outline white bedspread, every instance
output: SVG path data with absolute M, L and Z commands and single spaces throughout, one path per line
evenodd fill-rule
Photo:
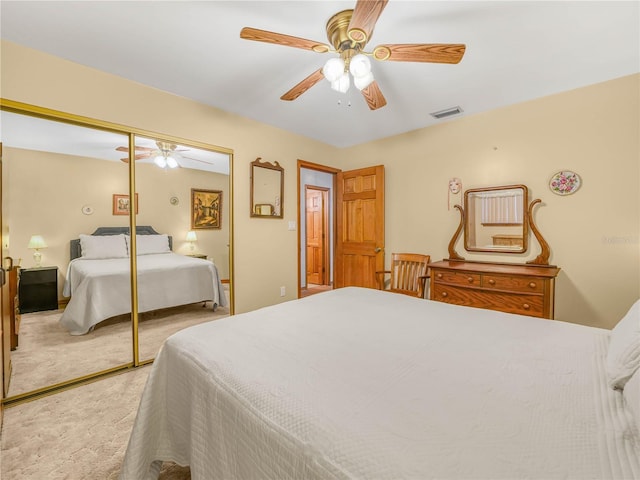
M 59 321 L 73 335 L 85 334 L 96 324 L 110 317 L 131 312 L 130 262 L 129 258 L 121 258 L 93 260 L 79 258 L 70 262 L 64 287 L 63 295 L 72 296 Z M 138 302 L 139 312 L 144 312 L 207 300 L 213 301 L 214 306 L 226 306 L 226 300 L 216 267 L 211 261 L 171 253 L 141 255 L 137 257 L 138 285 Z
M 416 299 L 397 294 L 358 288 L 345 288 L 184 329 L 167 340 L 156 359 L 143 394 L 121 473 L 122 480 L 152 479 L 157 477 L 160 460 L 171 460 L 191 468 L 192 479 L 315 479 L 338 478 L 397 479 L 640 479 L 640 439 L 620 392 L 609 389 L 603 372 L 609 332 L 601 329 Z

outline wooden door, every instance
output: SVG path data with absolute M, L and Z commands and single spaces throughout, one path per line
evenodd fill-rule
M 336 242 L 335 287 L 358 286 L 372 288 L 376 288 L 376 271 L 384 270 L 384 166 L 376 166 L 356 170 L 340 172 L 337 176 L 337 197 L 336 204 L 337 227 Z
M 326 241 L 328 234 L 328 188 L 309 186 L 305 186 L 306 234 L 306 277 L 307 285 L 312 284 L 323 285 L 328 284 L 326 277 L 328 262 L 328 250 Z

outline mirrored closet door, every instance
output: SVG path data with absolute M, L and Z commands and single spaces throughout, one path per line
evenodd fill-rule
M 13 397 L 114 368 L 132 362 L 131 296 L 127 288 L 130 272 L 125 243 L 108 252 L 98 244 L 84 244 L 87 267 L 68 274 L 76 256 L 80 255 L 80 239 L 104 225 L 127 226 L 128 216 L 112 216 L 112 193 L 128 192 L 128 166 L 119 160 L 120 156 L 115 147 L 128 141 L 128 135 L 2 110 L 3 171 L 2 200 L 3 216 L 3 254 L 10 285 L 19 296 L 15 305 L 14 329 L 10 354 L 11 376 L 6 396 Z M 85 295 L 92 272 L 103 256 L 115 257 L 126 283 L 119 295 L 120 308 L 100 305 L 96 298 Z M 97 323 L 100 316 L 111 318 L 108 322 Z
M 2 239 L 3 263 L 9 282 L 3 287 L 4 403 L 13 403 L 85 380 L 152 361 L 165 339 L 182 328 L 233 314 L 232 269 L 232 154 L 231 150 L 44 109 L 2 99 Z M 130 236 L 131 228 L 135 226 L 138 235 Z M 9 315 L 15 303 L 15 315 Z
M 135 136 L 135 171 L 138 212 L 136 219 L 138 229 L 151 227 L 137 237 L 138 325 L 139 359 L 143 362 L 154 358 L 163 342 L 170 335 L 186 327 L 229 315 L 230 173 L 230 155 L 190 144 L 159 138 Z

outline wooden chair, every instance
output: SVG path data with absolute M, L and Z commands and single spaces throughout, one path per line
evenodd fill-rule
M 430 259 L 429 255 L 406 253 L 393 253 L 391 261 L 391 270 L 380 271 L 376 272 L 378 287 L 381 290 L 385 290 L 385 275 L 390 273 L 390 287 L 388 291 L 398 293 L 424 298 L 426 289 L 426 282 L 429 277 L 428 272 L 428 266 Z

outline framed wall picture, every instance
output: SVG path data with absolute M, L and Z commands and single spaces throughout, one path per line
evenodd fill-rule
M 113 199 L 112 204 L 113 208 L 112 215 L 129 215 L 130 207 L 130 202 L 129 195 L 123 194 L 113 194 Z M 136 192 L 135 196 L 136 212 L 134 213 L 138 214 L 138 195 Z
M 191 229 L 220 229 L 222 224 L 222 191 L 216 190 L 191 189 Z

